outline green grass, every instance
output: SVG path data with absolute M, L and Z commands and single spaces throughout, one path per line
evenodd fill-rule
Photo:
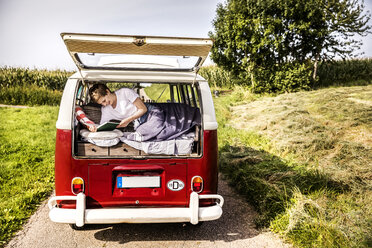
M 371 182 L 372 146 L 372 86 L 346 87 L 279 95 L 275 97 L 253 95 L 245 92 L 244 89 L 237 89 L 231 94 L 215 98 L 215 104 L 219 126 L 220 167 L 222 172 L 235 188 L 260 212 L 256 222 L 258 226 L 270 228 L 298 247 L 370 247 L 372 232 L 371 226 L 372 206 Z
M 4 245 L 22 226 L 39 205 L 41 201 L 51 194 L 54 184 L 54 165 L 55 127 L 58 111 L 58 107 L 33 107 L 25 109 L 7 108 L 0 108 L 0 217 L 0 247 Z

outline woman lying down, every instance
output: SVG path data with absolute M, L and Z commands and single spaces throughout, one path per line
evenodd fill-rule
M 117 128 L 122 128 L 127 127 L 129 123 L 134 122 L 135 132 L 129 133 L 125 139 L 141 142 L 146 141 L 158 141 L 171 140 L 176 138 L 187 132 L 196 125 L 201 125 L 199 109 L 183 104 L 165 104 L 158 106 L 142 102 L 137 93 L 131 89 L 127 88 L 122 88 L 112 93 L 107 86 L 103 84 L 95 84 L 90 88 L 89 93 L 92 101 L 101 105 L 101 117 L 100 124 L 104 123 L 112 119 L 121 120 Z M 97 132 L 96 125 L 87 125 L 90 132 Z

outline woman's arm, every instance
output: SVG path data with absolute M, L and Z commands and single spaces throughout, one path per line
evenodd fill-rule
M 134 115 L 131 116 L 125 119 L 123 119 L 117 127 L 125 127 L 132 121 L 139 118 L 147 112 L 147 108 L 146 106 L 138 96 L 135 101 L 133 103 L 137 108 L 137 110 Z

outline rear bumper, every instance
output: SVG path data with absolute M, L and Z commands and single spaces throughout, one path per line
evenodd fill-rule
M 131 223 L 156 223 L 179 222 L 191 222 L 192 224 L 196 224 L 200 221 L 207 221 L 219 219 L 222 214 L 222 208 L 224 201 L 223 197 L 219 195 L 199 195 L 193 191 L 190 195 L 190 203 L 189 207 L 183 208 L 112 208 L 86 209 L 85 193 L 80 193 L 76 196 L 56 196 L 51 198 L 48 203 L 49 209 L 50 209 L 49 216 L 53 222 L 75 224 L 80 227 L 86 224 Z M 76 200 L 76 209 L 65 209 L 56 207 L 56 200 Z M 219 201 L 216 205 L 207 207 L 199 207 L 199 199 L 218 199 Z

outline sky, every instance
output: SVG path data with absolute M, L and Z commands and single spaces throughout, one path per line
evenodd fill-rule
M 193 37 L 208 38 L 208 32 L 213 30 L 212 21 L 215 17 L 217 4 L 225 2 L 222 0 L 0 0 L 0 66 L 9 66 L 45 69 L 60 69 L 75 70 L 76 68 L 59 34 L 65 32 L 87 33 L 156 36 Z M 364 44 L 361 50 L 365 52 L 364 57 L 372 57 L 372 35 L 363 38 Z M 372 0 L 365 0 L 366 8 L 372 13 Z M 372 19 L 369 24 L 372 25 Z

